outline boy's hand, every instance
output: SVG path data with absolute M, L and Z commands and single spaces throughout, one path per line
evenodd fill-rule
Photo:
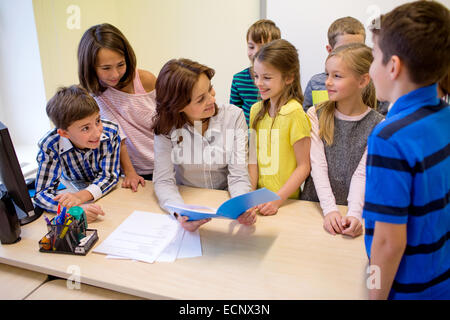
M 104 216 L 105 214 L 104 212 L 99 205 L 95 204 L 83 204 L 85 205 L 81 205 L 81 206 L 85 212 L 88 224 L 89 223 L 91 223 L 97 220 L 98 215 L 100 215 Z
M 362 225 L 359 219 L 355 217 L 349 216 L 345 216 L 344 218 L 343 216 L 341 221 L 344 229 L 343 230 L 342 234 L 343 234 L 354 237 L 361 235 L 363 230 Z
M 341 215 L 338 211 L 334 211 L 329 213 L 325 216 L 323 226 L 325 230 L 333 235 L 339 234 L 343 233 L 344 227 L 342 224 L 342 219 Z
M 282 198 L 281 200 L 277 200 L 265 203 L 257 206 L 258 209 L 260 214 L 263 215 L 267 216 L 268 215 L 275 215 L 283 202 Z
M 256 207 L 248 209 L 245 213 L 244 213 L 240 216 L 237 219 L 240 224 L 249 225 L 247 226 L 254 224 L 256 221 L 256 214 L 258 209 Z
M 139 184 L 140 184 L 144 187 L 145 186 L 145 182 L 144 178 L 139 175 L 136 172 L 125 175 L 121 187 L 124 188 L 128 188 L 132 189 L 133 192 L 136 192 Z
M 185 229 L 187 231 L 192 232 L 196 231 L 200 226 L 210 221 L 212 219 L 210 218 L 192 221 L 187 222 L 187 220 L 190 218 L 186 216 L 177 215 L 179 214 L 175 213 L 175 216 L 180 223 L 184 230 Z
M 84 202 L 74 193 L 63 193 L 58 195 L 53 199 L 56 201 L 62 206 L 68 208 L 70 208 L 74 206 L 78 206 L 82 204 Z

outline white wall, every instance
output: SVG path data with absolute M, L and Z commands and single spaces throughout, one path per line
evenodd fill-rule
M 260 0 L 127 0 L 33 0 L 44 74 L 47 99 L 51 97 L 58 86 L 78 83 L 77 68 L 77 47 L 83 33 L 92 25 L 108 22 L 119 28 L 128 39 L 136 54 L 139 68 L 148 70 L 157 76 L 164 63 L 173 58 L 190 58 L 215 69 L 216 74 L 212 82 L 216 90 L 218 103 L 228 102 L 232 76 L 250 65 L 246 53 L 246 34 L 248 27 L 260 18 Z M 79 27 L 69 28 L 67 22 L 73 22 L 74 13 L 68 13 L 68 9 L 75 6 L 79 9 Z
M 46 100 L 34 17 L 32 4 L 32 0 L 0 0 L 0 119 L 7 126 L 15 146 L 31 145 L 35 146 L 40 138 L 51 127 L 45 112 Z
M 400 0 L 342 0 L 338 1 L 332 0 L 317 0 L 309 1 L 287 0 L 267 0 L 267 18 L 273 20 L 280 28 L 282 33 L 282 37 L 295 45 L 299 52 L 301 71 L 302 90 L 304 90 L 309 79 L 315 74 L 324 71 L 324 64 L 327 54 L 325 47 L 328 43 L 327 34 L 328 29 L 331 23 L 338 18 L 346 16 L 351 16 L 361 21 L 366 27 L 366 44 L 372 47 L 371 33 L 367 31 L 367 27 L 373 18 L 377 17 L 381 13 L 386 13 L 399 5 L 412 1 Z M 440 0 L 445 6 L 450 7 L 450 0 Z

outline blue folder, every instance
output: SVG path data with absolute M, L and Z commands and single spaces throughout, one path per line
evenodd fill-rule
M 232 198 L 223 203 L 217 210 L 213 208 L 203 206 L 182 204 L 174 204 L 170 203 L 165 205 L 166 209 L 171 210 L 183 216 L 188 216 L 190 221 L 208 218 L 220 218 L 237 219 L 238 217 L 249 209 L 257 205 L 272 201 L 279 200 L 280 198 L 277 194 L 265 188 L 263 188 Z

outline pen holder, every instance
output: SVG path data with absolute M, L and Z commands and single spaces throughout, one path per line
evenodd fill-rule
M 48 232 L 39 242 L 39 251 L 49 253 L 57 253 L 81 255 L 86 255 L 96 242 L 98 238 L 97 230 L 93 229 L 87 229 L 86 224 L 83 218 L 79 220 L 74 219 L 69 225 L 59 225 L 53 224 L 55 219 L 54 217 L 47 226 Z

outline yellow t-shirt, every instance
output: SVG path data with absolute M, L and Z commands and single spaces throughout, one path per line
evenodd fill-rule
M 291 99 L 287 104 L 283 105 L 275 118 L 270 117 L 268 113 L 258 123 L 256 129 L 256 147 L 259 176 L 258 183 L 258 188 L 264 187 L 276 193 L 287 181 L 297 166 L 296 159 L 293 146 L 295 142 L 305 137 L 310 137 L 311 124 L 309 119 L 298 101 Z M 253 104 L 250 113 L 250 125 L 262 107 L 262 101 Z M 289 197 L 294 199 L 298 199 L 299 193 L 299 189 Z

